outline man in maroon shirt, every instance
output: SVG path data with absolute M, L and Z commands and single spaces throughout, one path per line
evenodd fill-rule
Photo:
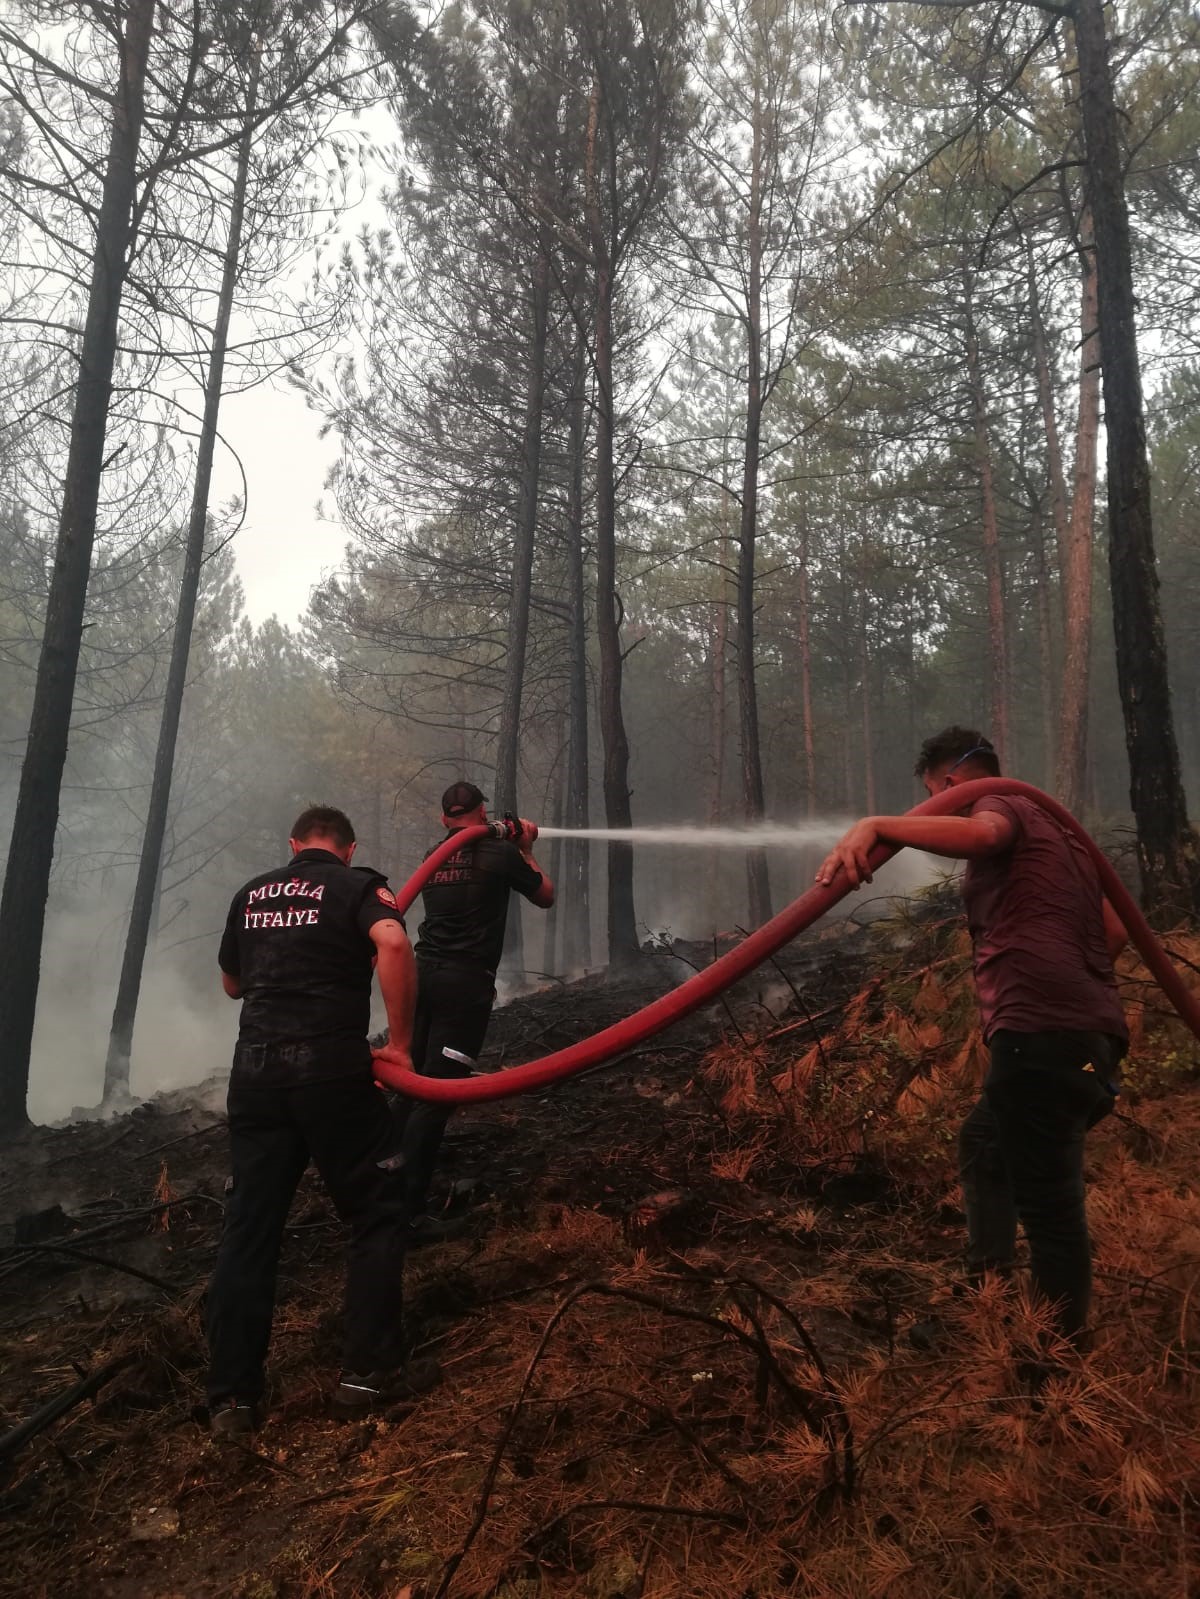
M 1056 1308 L 1062 1332 L 1077 1344 L 1083 1340 L 1092 1289 L 1083 1171 L 1084 1134 L 1112 1109 L 1128 1035 L 1111 963 L 1126 941 L 1126 931 L 1103 896 L 1094 866 L 1078 842 L 1035 802 L 1018 795 L 978 800 L 965 815 L 941 817 L 883 816 L 865 818 L 849 830 L 822 865 L 816 879 L 826 885 L 842 870 L 855 886 L 872 879 L 867 856 L 876 843 L 901 845 L 967 861 L 962 891 L 973 944 L 976 987 L 990 1062 L 981 1097 L 961 1128 L 959 1154 L 968 1232 L 968 1267 L 976 1281 L 987 1271 L 1011 1272 L 1019 1219 L 1028 1241 L 1034 1290 Z M 924 742 L 915 770 L 930 796 L 976 778 L 1000 775 L 993 745 L 977 731 L 952 726 Z

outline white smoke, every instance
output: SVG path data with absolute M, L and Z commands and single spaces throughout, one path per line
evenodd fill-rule
M 104 1065 L 122 950 L 124 920 L 120 910 L 101 908 L 53 912 L 47 921 L 31 1066 L 28 1108 L 31 1119 L 40 1123 L 56 1121 L 98 1105 L 103 1091 Z M 239 1009 L 222 991 L 216 965 L 217 934 L 207 941 L 208 962 L 196 963 L 194 950 L 186 968 L 176 946 L 149 957 L 142 984 L 132 1055 L 130 1089 L 136 1099 L 195 1084 L 229 1068 Z M 210 981 L 202 981 L 207 966 Z

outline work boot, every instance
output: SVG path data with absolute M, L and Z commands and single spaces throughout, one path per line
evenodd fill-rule
M 437 1361 L 431 1358 L 417 1358 L 398 1368 L 362 1374 L 343 1372 L 332 1401 L 333 1414 L 341 1419 L 353 1419 L 416 1399 L 440 1385 L 443 1371 Z
M 434 1217 L 425 1212 L 412 1218 L 405 1228 L 405 1244 L 408 1249 L 416 1249 L 454 1240 L 463 1236 L 470 1230 L 470 1218 L 466 1216 L 443 1218 Z
M 257 1406 L 230 1398 L 219 1401 L 210 1407 L 210 1432 L 214 1442 L 220 1444 L 227 1443 L 244 1444 L 259 1427 L 260 1421 Z

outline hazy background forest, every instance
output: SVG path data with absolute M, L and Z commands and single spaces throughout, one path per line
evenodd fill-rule
M 1003 2 L 957 8 L 803 0 L 472 0 L 432 9 L 346 4 L 63 4 L 10 0 L 0 21 L 0 541 L 0 803 L 8 832 L 22 775 L 54 847 L 43 945 L 35 886 L 6 886 L 7 957 L 33 962 L 13 985 L 38 1005 L 28 1106 L 35 1120 L 64 1114 L 120 1087 L 133 1011 L 108 1040 L 122 958 L 136 1008 L 142 956 L 126 946 L 132 903 L 147 952 L 132 1052 L 132 1091 L 199 1079 L 224 1064 L 235 1018 L 216 997 L 215 943 L 232 890 L 282 855 L 288 823 L 312 799 L 346 807 L 366 858 L 402 881 L 437 834 L 438 795 L 465 774 L 505 808 L 561 825 L 806 823 L 911 805 L 914 747 L 948 720 L 989 728 L 1012 772 L 1056 792 L 1111 839 L 1130 829 L 1130 773 L 1113 650 L 1092 217 L 1069 8 Z M 1183 780 L 1194 799 L 1200 768 L 1200 314 L 1200 24 L 1189 6 L 1124 0 L 1106 12 L 1130 216 L 1162 607 Z M 574 843 L 543 849 L 561 907 L 516 943 L 512 966 L 531 975 L 603 965 L 629 929 L 698 938 L 758 921 L 810 876 L 812 853 L 636 852 L 629 920 L 622 854 Z M 297 625 L 246 619 L 236 560 L 244 505 L 209 492 L 219 396 L 258 385 L 266 434 L 273 387 L 297 385 L 338 441 L 326 574 Z M 29 787 L 36 684 L 66 658 L 64 527 L 79 571 L 78 667 L 54 679 L 71 712 L 62 781 Z M 95 464 L 94 544 L 76 492 L 85 445 Z M 88 363 L 103 343 L 109 318 L 111 393 Z M 152 834 L 156 748 L 162 851 Z M 181 692 L 177 741 L 162 738 Z

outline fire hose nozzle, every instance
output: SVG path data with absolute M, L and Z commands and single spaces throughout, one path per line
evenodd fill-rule
M 538 836 L 538 828 L 536 824 L 507 812 L 503 818 L 490 820 L 487 824 L 493 836 L 499 839 L 519 843 L 523 841 L 532 844 Z

